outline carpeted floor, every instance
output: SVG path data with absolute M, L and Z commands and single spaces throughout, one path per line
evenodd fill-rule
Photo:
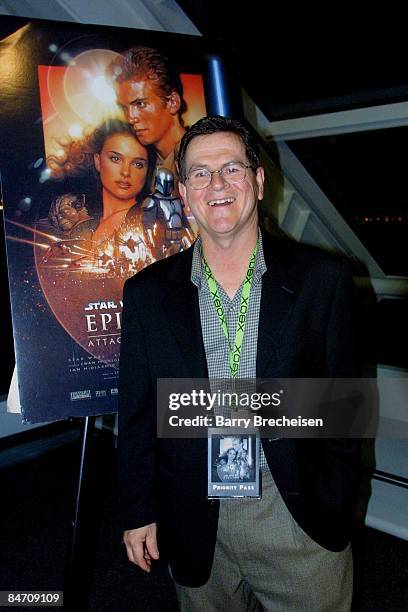
M 0 472 L 2 496 L 0 507 L 1 530 L 0 535 L 0 590 L 63 590 L 65 560 L 69 539 L 79 460 L 79 433 L 74 431 L 62 437 L 57 445 L 54 439 L 33 442 L 23 447 L 0 451 Z M 74 610 L 95 612 L 177 612 L 175 592 L 164 565 L 157 565 L 150 575 L 145 575 L 127 561 L 116 521 L 117 511 L 116 500 L 115 453 L 110 435 L 96 434 L 92 464 L 94 469 L 89 475 L 93 485 L 87 487 L 91 492 L 86 505 L 91 508 L 91 516 L 84 520 L 84 542 L 96 538 L 95 556 L 90 583 L 89 605 L 81 603 L 79 587 Z M 357 559 L 357 581 L 355 610 L 363 612 L 402 612 L 408 610 L 408 542 L 367 528 L 361 530 L 355 545 L 355 555 Z M 86 565 L 86 554 L 80 559 Z M 80 581 L 82 573 L 73 579 Z M 30 610 L 35 608 L 18 608 Z

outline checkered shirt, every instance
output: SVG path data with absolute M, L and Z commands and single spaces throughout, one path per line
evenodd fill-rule
M 201 241 L 199 237 L 194 246 L 191 274 L 191 281 L 198 287 L 201 325 L 208 370 L 209 379 L 217 379 L 230 380 L 231 376 L 229 364 L 229 346 L 215 309 L 214 304 L 202 266 L 201 253 Z M 237 379 L 250 379 L 255 380 L 259 316 L 262 286 L 262 276 L 267 270 L 264 257 L 261 233 L 258 229 L 259 244 L 254 266 L 254 271 L 245 330 Z M 237 326 L 243 282 L 242 282 L 232 301 L 221 285 L 217 284 L 220 298 L 222 303 L 228 330 L 230 342 L 234 341 Z M 225 407 L 219 407 L 214 411 L 227 417 L 231 417 L 231 410 Z M 269 469 L 261 446 L 260 461 L 261 470 Z M 228 389 L 222 391 L 231 392 L 231 384 Z

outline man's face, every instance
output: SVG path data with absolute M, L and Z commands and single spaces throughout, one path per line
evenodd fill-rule
M 215 237 L 227 237 L 249 230 L 257 225 L 257 207 L 258 199 L 262 199 L 263 193 L 264 172 L 261 167 L 256 170 L 247 169 L 244 181 L 237 183 L 229 183 L 218 174 L 213 174 L 211 182 L 205 189 L 195 190 L 190 187 L 188 179 L 184 184 L 179 183 L 179 191 L 184 201 L 190 208 L 199 226 L 200 232 Z M 185 158 L 185 171 L 187 176 L 192 169 L 204 168 L 211 171 L 220 169 L 226 164 L 232 162 L 241 162 L 244 166 L 248 164 L 243 143 L 237 135 L 227 132 L 220 132 L 212 134 L 197 136 L 188 145 Z
M 240 439 L 234 438 L 236 439 L 233 439 L 232 447 L 236 452 L 237 453 L 241 451 L 242 451 L 243 447 L 242 441 Z
M 159 91 L 154 81 L 142 75 L 133 79 L 116 83 L 115 87 L 117 98 L 117 102 L 123 111 L 129 124 L 131 124 L 138 139 L 143 145 L 154 145 L 158 143 L 165 137 L 166 133 L 171 127 L 173 123 L 173 116 L 178 113 L 179 105 L 176 109 L 178 95 L 174 91 L 167 101 L 159 95 Z

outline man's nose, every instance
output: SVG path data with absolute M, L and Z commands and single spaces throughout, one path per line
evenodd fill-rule
M 139 120 L 139 111 L 137 107 L 130 105 L 128 106 L 126 110 L 126 116 L 127 120 L 129 123 L 133 123 Z
M 215 190 L 219 190 L 223 189 L 227 182 L 219 171 L 216 171 L 212 173 L 211 180 L 211 187 Z

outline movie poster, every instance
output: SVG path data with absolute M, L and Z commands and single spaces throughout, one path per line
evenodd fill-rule
M 208 112 L 207 86 L 207 57 L 196 38 L 132 30 L 35 21 L 26 23 L 9 32 L 0 43 L 2 120 L 1 179 L 17 371 L 23 419 L 32 423 L 116 411 L 123 285 L 125 280 L 155 261 L 189 247 L 196 237 L 196 226 L 190 212 L 184 208 L 178 196 L 174 159 L 184 129 Z

